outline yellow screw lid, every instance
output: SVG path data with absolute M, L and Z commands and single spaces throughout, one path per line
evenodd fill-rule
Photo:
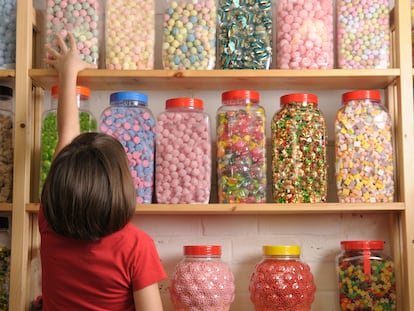
M 272 256 L 292 255 L 299 256 L 300 254 L 300 246 L 294 245 L 280 245 L 274 246 L 270 245 L 266 245 L 264 246 L 263 247 L 263 255 L 270 256 L 274 255 Z

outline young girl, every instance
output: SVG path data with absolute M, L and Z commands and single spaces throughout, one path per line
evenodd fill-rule
M 163 309 L 158 286 L 158 282 L 167 276 L 164 270 L 152 239 L 145 233 L 130 222 L 135 212 L 136 200 L 134 187 L 125 152 L 121 144 L 111 136 L 100 133 L 92 133 L 80 134 L 78 110 L 76 96 L 76 82 L 78 72 L 84 69 L 97 67 L 80 60 L 74 37 L 69 33 L 69 47 L 60 36 L 56 36 L 61 52 L 45 46 L 50 56 L 44 61 L 58 71 L 59 85 L 58 114 L 58 141 L 52 165 L 42 191 L 39 215 L 39 228 L 41 237 L 42 287 L 43 311 L 69 310 L 148 311 L 159 311 Z

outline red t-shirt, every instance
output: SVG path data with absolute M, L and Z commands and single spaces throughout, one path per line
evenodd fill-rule
M 166 274 L 161 263 L 160 259 L 153 241 L 147 234 L 129 222 L 122 230 L 105 237 L 98 241 L 83 241 L 75 239 L 66 238 L 58 234 L 51 229 L 44 217 L 41 207 L 38 220 L 41 239 L 42 285 L 43 311 L 74 310 L 109 311 L 120 310 L 124 311 L 135 310 L 133 298 L 133 291 L 139 290 L 166 278 Z

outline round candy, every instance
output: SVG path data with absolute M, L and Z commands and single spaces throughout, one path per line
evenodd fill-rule
M 1 2 L 0 9 L 0 34 L 1 38 L 0 43 L 0 69 L 14 69 L 16 60 L 16 0 L 6 0 Z
M 0 176 L 0 202 L 4 203 L 12 201 L 13 183 L 13 121 L 12 116 L 10 112 L 0 110 Z

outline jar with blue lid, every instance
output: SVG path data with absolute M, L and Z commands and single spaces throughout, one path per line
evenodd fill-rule
M 0 0 L 0 31 L 1 35 L 0 46 L 0 69 L 15 69 L 16 49 L 16 0 Z
M 102 113 L 100 119 L 100 131 L 114 137 L 120 141 L 126 151 L 137 195 L 137 203 L 151 203 L 152 201 L 154 178 L 155 135 L 155 119 L 152 112 L 148 107 L 148 95 L 139 92 L 121 91 L 110 94 L 110 105 Z

